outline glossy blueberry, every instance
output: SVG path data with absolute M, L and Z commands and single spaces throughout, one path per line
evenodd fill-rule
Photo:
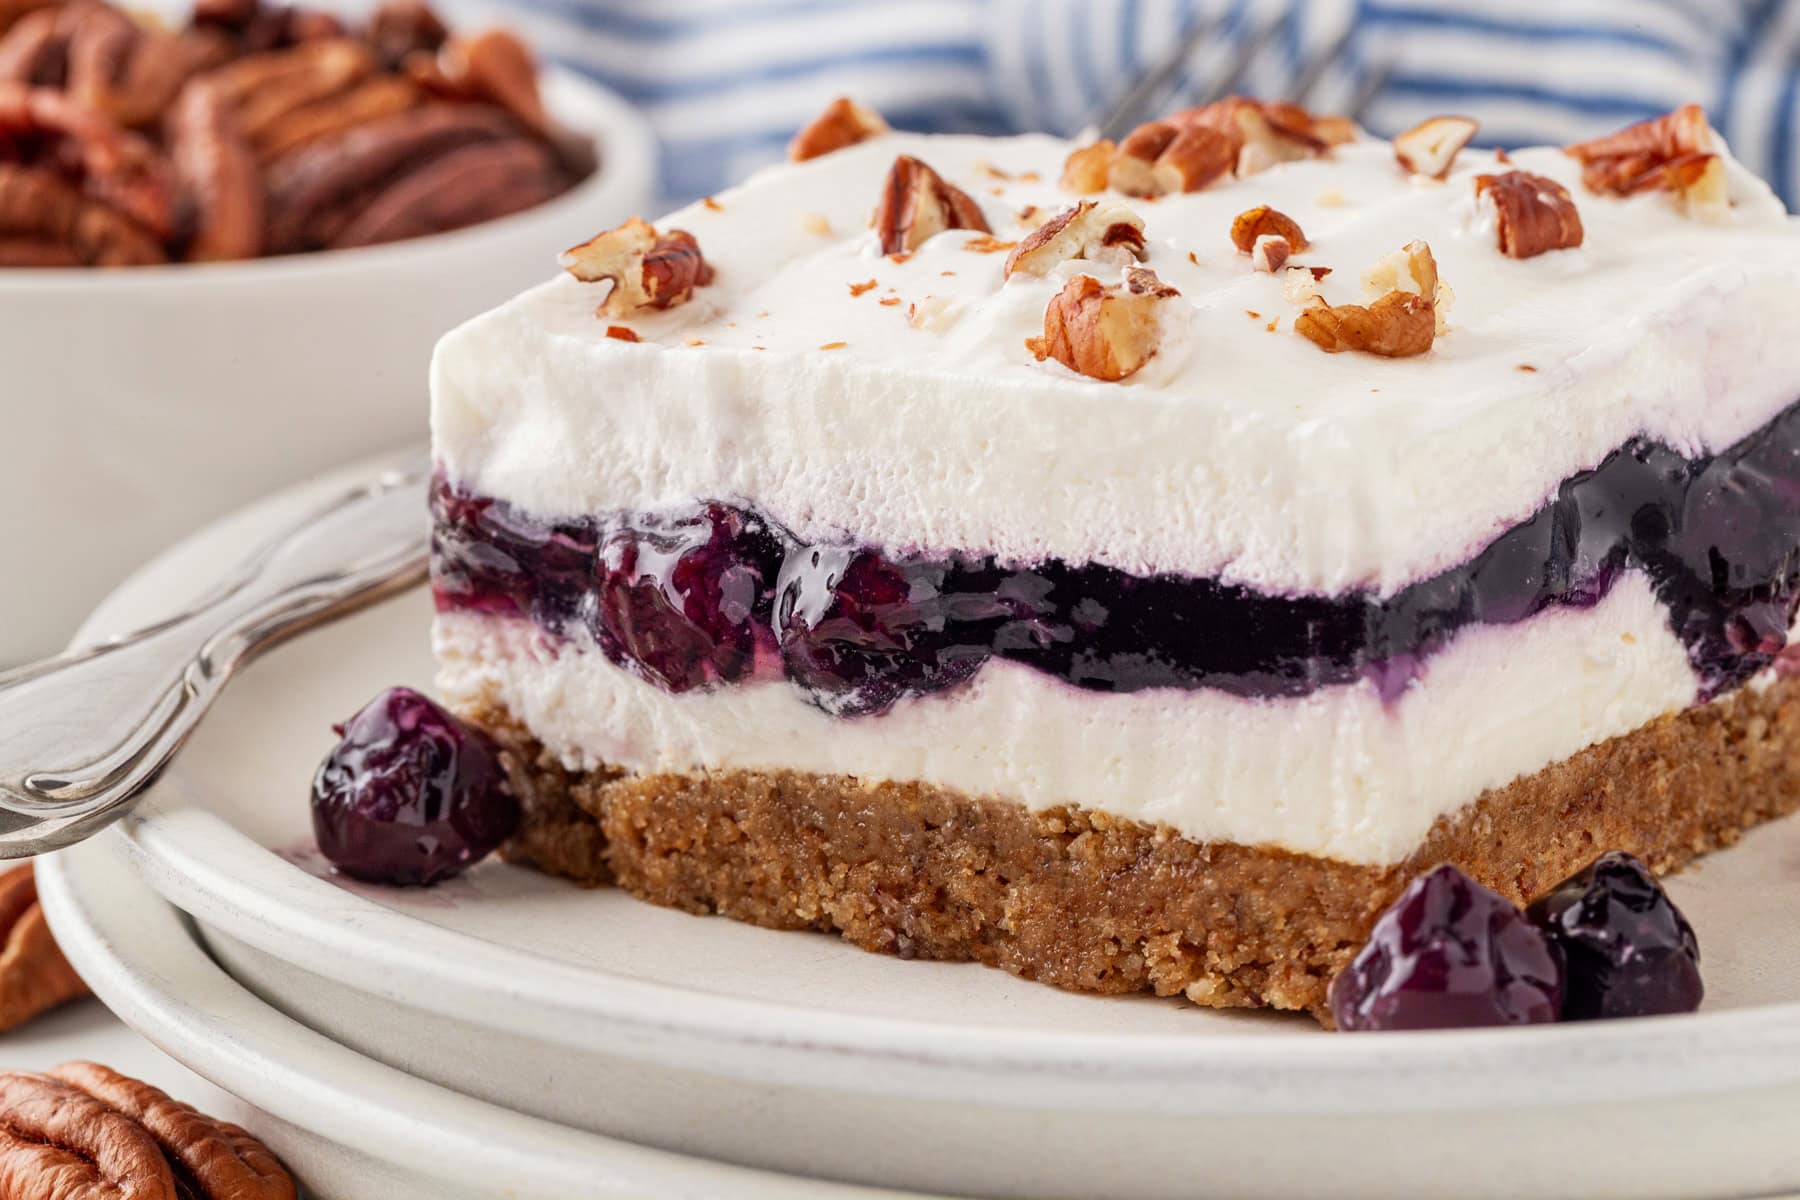
M 1526 914 L 1558 946 L 1566 961 L 1566 985 L 1562 1016 L 1576 1020 L 1690 1012 L 1698 1007 L 1704 994 L 1697 941 L 1693 929 L 1646 866 L 1630 854 L 1616 851 L 1606 854 L 1529 906 Z
M 621 525 L 606 535 L 599 552 L 595 634 L 604 652 L 614 661 L 627 666 L 674 693 L 746 677 L 754 671 L 761 648 L 773 662 L 774 643 L 769 621 L 773 591 L 783 557 L 782 546 L 758 517 L 715 502 L 672 518 Z
M 327 860 L 347 874 L 368 882 L 426 886 L 459 872 L 493 851 L 515 831 L 521 815 L 501 768 L 497 748 L 486 734 L 463 724 L 415 690 L 396 687 L 380 694 L 346 723 L 335 728 L 341 739 L 321 763 L 312 785 L 312 817 L 318 847 Z
M 1562 1001 L 1562 966 L 1558 950 L 1509 900 L 1471 880 L 1454 866 L 1442 865 L 1415 879 L 1376 923 L 1366 946 L 1331 986 L 1328 1003 L 1339 1029 L 1348 1031 L 1437 1029 L 1543 1023 L 1557 1021 Z
M 883 711 L 904 695 L 938 691 L 966 680 L 987 656 L 987 650 L 964 628 L 999 616 L 990 600 L 985 614 L 958 611 L 967 607 L 949 586 L 956 570 L 952 564 L 923 560 L 895 564 L 875 552 L 817 546 L 791 554 L 782 574 L 777 604 L 778 633 L 786 673 L 828 711 L 844 717 Z

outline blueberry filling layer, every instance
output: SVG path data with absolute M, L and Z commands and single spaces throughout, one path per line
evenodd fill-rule
M 825 710 L 845 717 L 880 712 L 901 698 L 956 686 L 994 657 L 1019 663 L 1096 692 L 1210 688 L 1248 697 L 1284 697 L 1370 677 L 1390 699 L 1421 673 L 1428 657 L 1468 625 L 1510 625 L 1556 606 L 1592 607 L 1627 569 L 1647 576 L 1696 672 L 1701 699 L 1722 693 L 1762 670 L 1783 647 L 1800 591 L 1800 410 L 1799 403 L 1721 454 L 1693 461 L 1659 443 L 1638 438 L 1564 483 L 1536 515 L 1506 531 L 1469 561 L 1385 597 L 1361 590 L 1330 597 L 1272 595 L 1202 577 L 1136 576 L 1102 565 L 1051 560 L 1020 567 L 979 555 L 907 556 L 841 543 L 804 543 L 751 508 L 712 500 L 680 512 L 546 519 L 440 481 L 434 490 L 434 591 L 440 608 L 528 617 L 554 636 L 584 626 L 611 660 L 673 692 L 757 678 L 787 678 Z

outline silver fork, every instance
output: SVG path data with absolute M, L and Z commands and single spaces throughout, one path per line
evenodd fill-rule
M 1298 3 L 1263 20 L 1235 43 L 1222 69 L 1198 88 L 1177 88 L 1176 80 L 1203 46 L 1221 34 L 1226 23 L 1223 16 L 1199 22 L 1176 41 L 1165 55 L 1147 66 L 1131 85 L 1091 116 L 1088 125 L 1094 136 L 1117 140 L 1141 123 L 1173 108 L 1178 93 L 1182 104 L 1207 104 L 1240 90 L 1244 79 L 1282 32 L 1298 32 L 1302 6 Z M 1354 42 L 1356 29 L 1348 24 L 1333 40 L 1303 60 L 1282 98 L 1308 107 L 1332 66 L 1346 57 Z M 1355 94 L 1342 113 L 1358 122 L 1393 74 L 1394 58 L 1385 55 L 1363 65 Z
M 235 671 L 263 650 L 310 627 L 331 620 L 412 586 L 424 577 L 429 539 L 427 523 L 428 455 L 422 450 L 381 467 L 256 550 L 222 584 L 187 610 L 137 631 L 0 674 L 0 860 L 43 853 L 79 842 L 123 814 L 178 750 Z

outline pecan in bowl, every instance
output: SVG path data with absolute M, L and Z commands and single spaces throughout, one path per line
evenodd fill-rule
M 214 261 L 370 245 L 448 231 L 531 208 L 567 190 L 598 168 L 592 141 L 561 126 L 542 103 L 534 57 L 519 39 L 498 30 L 456 37 L 421 0 L 391 0 L 355 29 L 330 14 L 248 0 L 199 0 L 188 27 L 172 32 L 147 24 L 102 0 L 65 0 L 25 12 L 0 39 L 0 265 L 136 265 L 174 261 Z

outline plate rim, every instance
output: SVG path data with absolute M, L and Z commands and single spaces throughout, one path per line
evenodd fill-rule
M 682 1200 L 728 1195 L 756 1200 L 921 1200 L 909 1192 L 798 1177 L 668 1151 L 561 1125 L 456 1092 L 366 1057 L 281 1013 L 230 976 L 201 945 L 188 918 L 118 860 L 118 845 L 96 840 L 38 861 L 38 887 L 54 934 L 87 983 L 114 1014 L 180 1063 L 263 1113 L 370 1158 L 472 1187 L 515 1188 L 534 1166 L 551 1163 L 556 1177 L 540 1176 L 531 1193 L 560 1195 L 573 1186 L 598 1200 L 633 1200 L 651 1194 Z
M 847 1014 L 699 991 L 566 964 L 421 921 L 323 881 L 257 844 L 220 817 L 179 800 L 184 761 L 178 757 L 137 810 L 103 836 L 119 841 L 150 886 L 179 908 L 257 948 L 345 985 L 475 1024 L 539 1038 L 547 1028 L 600 1052 L 764 1082 L 897 1095 L 925 1101 L 978 1089 L 996 1106 L 1031 1108 L 1083 1106 L 1206 1113 L 1376 1112 L 1584 1102 L 1597 1079 L 1647 1100 L 1800 1085 L 1800 1001 L 1618 1022 L 1344 1037 L 1285 1031 L 1244 1038 L 1104 1031 L 1069 1034 Z M 197 532 L 126 579 L 83 625 L 78 643 L 111 631 L 112 614 L 138 601 L 177 563 L 294 513 L 368 468 L 361 464 L 271 495 Z M 468 947 L 477 946 L 497 967 L 477 973 Z

